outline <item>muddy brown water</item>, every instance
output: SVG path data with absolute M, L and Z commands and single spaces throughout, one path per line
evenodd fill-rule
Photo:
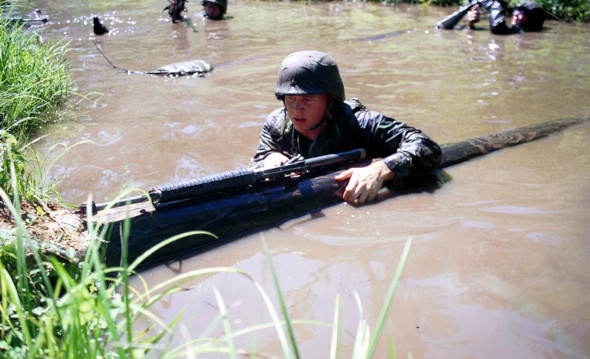
M 543 33 L 499 37 L 484 31 L 433 31 L 433 24 L 453 10 L 410 5 L 389 6 L 350 2 L 301 3 L 297 2 L 229 1 L 228 21 L 214 22 L 197 18 L 198 1 L 187 3 L 195 31 L 159 15 L 166 1 L 111 1 L 82 3 L 59 1 L 31 1 L 52 19 L 40 34 L 71 41 L 68 61 L 72 65 L 77 96 L 73 121 L 52 125 L 36 149 L 57 162 L 48 170 L 67 202 L 79 204 L 91 193 L 99 202 L 111 199 L 123 188 L 131 186 L 147 189 L 160 184 L 246 167 L 253 154 L 265 116 L 279 105 L 272 92 L 280 60 L 290 52 L 306 49 L 326 50 L 338 61 L 348 97 L 358 97 L 367 106 L 419 127 L 442 144 L 509 128 L 565 117 L 578 117 L 590 115 L 590 26 L 548 22 Z M 373 329 L 406 240 L 413 239 L 410 254 L 375 357 L 385 357 L 390 339 L 399 357 L 430 358 L 587 358 L 590 354 L 590 274 L 588 269 L 590 216 L 590 123 L 583 124 L 545 139 L 505 150 L 446 169 L 452 180 L 436 190 L 399 195 L 359 208 L 340 203 L 311 217 L 249 235 L 186 260 L 141 273 L 151 286 L 184 272 L 223 265 L 245 271 L 265 289 L 278 311 L 278 302 L 260 237 L 265 237 L 291 319 L 332 323 L 337 297 L 340 301 L 342 357 L 350 357 L 360 316 L 357 295 L 367 324 Z M 213 289 L 219 290 L 234 330 L 270 322 L 269 312 L 253 283 L 243 276 L 226 273 L 206 276 L 183 285 L 189 290 L 163 298 L 152 311 L 168 323 L 182 312 L 174 344 L 184 343 L 203 335 L 219 336 L 223 327 L 207 328 L 220 313 Z M 204 59 L 217 67 L 204 78 L 169 78 L 126 74 L 110 67 L 91 42 L 93 38 L 115 65 L 132 70 L 153 70 L 165 64 L 194 59 Z M 331 327 L 299 322 L 294 329 L 302 358 L 325 358 L 329 354 Z M 237 347 L 283 357 L 274 329 L 265 329 L 241 336 Z M 90 26 L 92 14 L 100 15 L 111 34 L 95 38 Z M 71 148 L 58 159 L 60 145 Z

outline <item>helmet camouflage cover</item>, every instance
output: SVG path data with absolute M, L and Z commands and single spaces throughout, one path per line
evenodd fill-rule
M 279 100 L 283 100 L 285 95 L 305 95 L 326 94 L 331 95 L 334 100 L 338 102 L 344 101 L 345 97 L 344 87 L 337 65 L 331 56 L 325 53 L 317 51 L 300 51 L 288 55 L 282 62 L 278 75 L 275 90 L 275 95 Z

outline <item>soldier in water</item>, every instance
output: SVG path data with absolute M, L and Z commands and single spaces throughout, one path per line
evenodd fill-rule
M 205 0 L 201 2 L 204 10 L 205 11 L 201 14 L 205 17 L 212 20 L 221 20 L 223 19 L 227 9 L 227 0 Z
M 505 15 L 508 5 L 504 0 L 480 0 L 469 3 L 470 8 L 467 14 L 467 28 L 474 29 L 476 23 L 480 21 L 482 13 L 481 9 L 486 9 L 489 14 L 489 21 L 490 31 L 495 34 L 514 34 L 523 31 L 542 31 L 545 15 L 543 8 L 538 4 L 532 1 L 525 1 L 518 4 L 514 7 L 510 24 L 507 23 Z M 458 11 L 436 24 L 438 28 L 452 29 L 455 23 L 457 23 L 466 13 Z
M 330 55 L 317 51 L 300 51 L 288 55 L 281 64 L 275 88 L 275 96 L 283 105 L 268 116 L 262 130 L 256 153 L 252 160 L 254 167 L 267 167 L 280 166 L 295 157 L 309 158 L 363 147 L 371 158 L 381 158 L 365 167 L 352 168 L 343 172 L 335 178 L 339 181 L 348 181 L 343 193 L 343 199 L 349 203 L 357 205 L 374 199 L 386 181 L 429 172 L 436 168 L 441 158 L 441 148 L 424 133 L 417 129 L 380 113 L 368 110 L 356 99 L 345 101 L 344 87 L 337 65 Z
M 169 14 L 173 23 L 178 22 L 176 21 L 182 22 L 183 20 L 182 12 L 186 12 L 187 11 L 186 6 L 185 4 L 186 0 L 168 0 L 169 4 L 169 5 L 164 8 L 163 11 L 164 11 L 168 10 L 168 14 Z
M 227 10 L 227 0 L 204 0 L 200 3 L 203 7 L 203 12 L 198 14 L 199 15 L 212 20 L 219 20 L 223 19 L 225 14 Z M 172 20 L 172 22 L 183 21 L 182 11 L 187 12 L 185 2 L 186 4 L 186 0 L 168 0 L 169 4 L 163 11 L 167 10 Z

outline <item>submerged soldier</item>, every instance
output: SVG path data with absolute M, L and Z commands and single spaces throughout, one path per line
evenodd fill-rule
M 437 167 L 441 158 L 441 149 L 437 144 L 421 131 L 380 113 L 368 110 L 357 100 L 345 101 L 345 91 L 336 63 L 328 54 L 316 51 L 303 51 L 290 54 L 283 61 L 280 68 L 275 89 L 275 97 L 284 103 L 282 107 L 272 112 L 267 118 L 261 133 L 257 151 L 252 161 L 256 167 L 271 167 L 283 164 L 295 157 L 307 158 L 359 148 L 364 148 L 370 157 L 383 159 L 366 166 L 347 170 L 337 176 L 336 181 L 349 181 L 343 193 L 343 199 L 352 204 L 359 204 L 373 200 L 385 182 L 394 178 L 429 172 Z
M 518 33 L 522 31 L 542 31 L 543 24 L 545 19 L 545 15 L 544 11 L 540 5 L 532 1 L 527 1 L 517 4 L 513 11 L 511 25 L 507 26 L 504 15 L 507 4 L 503 1 L 493 1 L 488 9 L 490 13 L 490 31 L 495 34 L 509 34 Z M 480 20 L 481 12 L 476 4 L 467 15 L 469 28 L 473 28 L 475 23 Z
M 513 10 L 511 24 L 508 25 L 505 18 L 505 14 L 508 4 L 503 0 L 479 0 L 469 4 L 473 5 L 467 13 L 468 28 L 473 29 L 475 24 L 480 21 L 481 15 L 481 7 L 485 8 L 489 13 L 489 19 L 490 31 L 495 34 L 510 34 L 519 33 L 522 31 L 542 31 L 543 24 L 545 20 L 545 13 L 542 7 L 538 4 L 532 1 L 525 1 L 516 5 Z M 452 19 L 454 14 L 438 23 L 439 25 L 445 21 L 456 22 L 461 19 Z M 449 29 L 453 26 L 438 26 L 436 27 Z M 461 18 L 465 13 L 456 12 Z
M 168 11 L 168 12 L 170 16 L 173 23 L 177 22 L 182 22 L 184 18 L 182 14 L 182 12 L 186 12 L 187 11 L 186 6 L 185 4 L 186 0 L 168 0 L 169 4 L 169 5 L 164 8 L 163 11 L 169 10 Z
M 223 19 L 227 9 L 227 0 L 204 0 L 200 2 L 203 7 L 203 12 L 198 14 L 199 15 L 212 20 L 219 20 Z M 165 7 L 163 11 L 167 10 L 173 22 L 182 21 L 184 20 L 182 13 L 187 11 L 185 3 L 188 2 L 185 0 L 168 0 L 169 5 Z
M 204 10 L 205 11 L 201 14 L 205 17 L 212 20 L 219 20 L 223 19 L 227 9 L 227 0 L 205 0 L 201 2 Z

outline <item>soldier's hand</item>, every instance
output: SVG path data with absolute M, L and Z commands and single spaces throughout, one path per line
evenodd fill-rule
M 472 9 L 471 8 L 467 14 L 468 26 L 469 28 L 473 28 L 474 24 L 479 21 L 481 16 L 481 12 L 478 7 L 479 7 L 479 5 L 475 5 Z
M 335 177 L 337 181 L 349 180 L 349 181 L 343 193 L 343 199 L 350 204 L 357 205 L 365 203 L 367 201 L 371 201 L 376 197 L 378 192 L 383 187 L 383 182 L 393 178 L 394 174 L 383 161 L 377 161 L 366 167 L 352 168 L 347 170 Z
M 266 168 L 270 168 L 277 167 L 287 162 L 289 159 L 288 157 L 279 152 L 274 152 L 270 154 L 264 159 L 264 163 L 263 167 Z

